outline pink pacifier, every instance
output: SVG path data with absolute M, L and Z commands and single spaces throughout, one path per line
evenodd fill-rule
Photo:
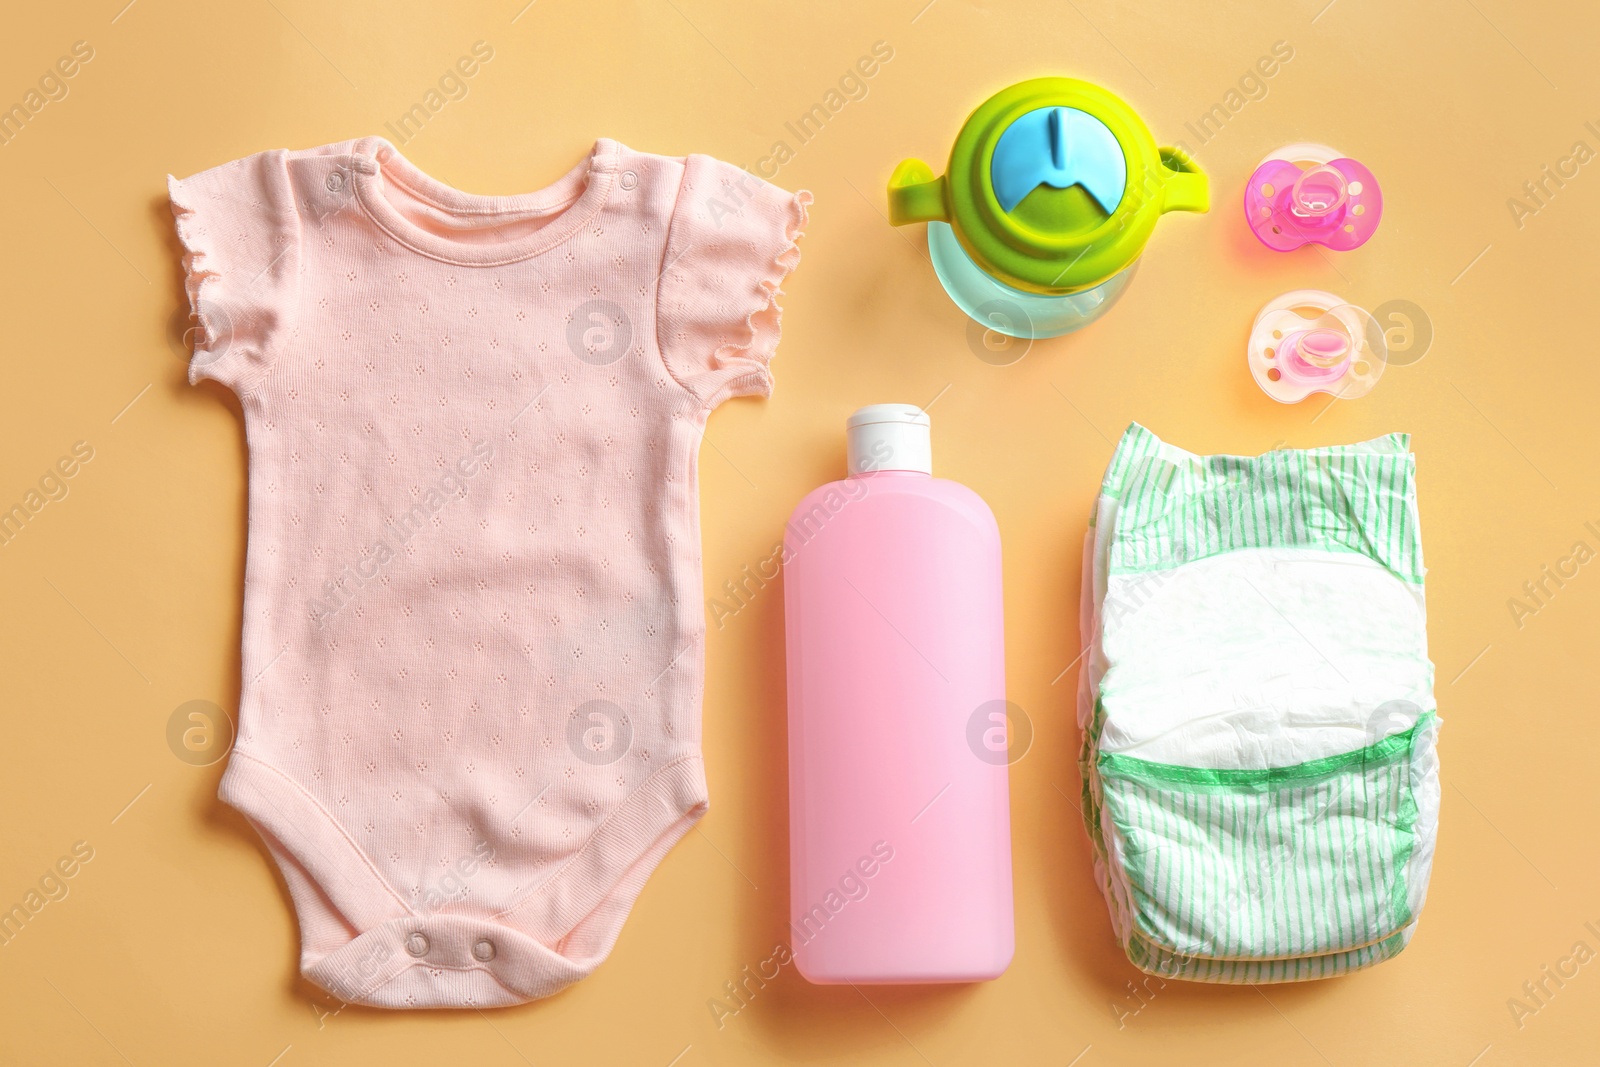
M 1388 356 L 1382 329 L 1368 312 L 1324 291 L 1302 290 L 1285 294 L 1268 303 L 1256 316 L 1246 353 L 1252 376 L 1266 394 L 1281 403 L 1297 403 L 1314 392 L 1330 393 L 1338 399 L 1353 399 L 1369 393 L 1381 376 Z
M 1269 248 L 1286 252 L 1312 241 L 1338 251 L 1349 251 L 1367 242 L 1377 227 L 1382 214 L 1382 195 L 1374 175 L 1361 163 L 1320 144 L 1294 144 L 1279 149 L 1266 157 L 1251 176 L 1245 190 L 1244 205 L 1247 223 L 1257 238 Z

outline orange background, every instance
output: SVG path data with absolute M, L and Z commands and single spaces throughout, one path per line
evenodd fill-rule
M 621 1063 L 1071 1063 L 1588 1064 L 1600 1060 L 1600 962 L 1589 962 L 1518 1025 L 1506 1003 L 1600 930 L 1595 649 L 1600 563 L 1587 563 L 1518 621 L 1508 603 L 1582 541 L 1600 550 L 1592 317 L 1600 242 L 1600 163 L 1529 201 L 1522 185 L 1600 137 L 1595 6 L 1476 0 L 1118 5 L 1109 1 L 778 4 L 679 0 L 338 4 L 109 1 L 12 8 L 0 39 L 0 103 L 19 99 L 81 39 L 95 54 L 0 152 L 5 357 L 0 395 L 0 506 L 10 507 L 80 440 L 95 454 L 0 555 L 1 907 L 9 908 L 81 840 L 94 856 L 0 953 L 0 1063 L 96 1064 Z M 1005 536 L 1010 697 L 1031 716 L 1036 741 L 1012 772 L 1018 953 L 1007 975 L 979 988 L 865 989 L 811 987 L 789 969 L 719 1030 L 707 1002 L 784 936 L 787 868 L 781 589 L 773 586 L 709 637 L 705 729 L 713 811 L 654 874 L 611 958 L 592 978 L 547 1001 L 506 1011 L 400 1014 L 340 1006 L 296 977 L 297 937 L 282 883 L 252 832 L 214 797 L 221 766 L 190 767 L 168 750 L 167 719 L 188 700 L 237 705 L 245 456 L 238 411 L 225 392 L 183 384 L 181 274 L 162 181 L 270 147 L 306 147 L 384 130 L 480 39 L 495 56 L 403 149 L 423 169 L 470 192 L 509 193 L 544 186 L 603 134 L 642 150 L 756 162 L 780 139 L 795 149 L 776 181 L 817 195 L 801 268 L 791 281 L 773 400 L 733 402 L 712 418 L 702 470 L 707 595 L 768 554 L 792 505 L 841 471 L 843 418 L 866 402 L 931 402 L 937 470 L 985 496 Z M 1094 884 L 1073 798 L 1079 553 L 1090 502 L 1116 436 L 1132 418 L 1191 451 L 1258 451 L 1414 433 L 1442 732 L 1444 802 L 1431 899 L 1412 947 L 1377 969 L 1320 984 L 1256 989 L 1167 985 L 1137 999 Z M 966 112 L 999 87 L 1048 72 L 1086 77 L 1125 95 L 1163 143 L 1186 141 L 1214 182 L 1212 214 L 1167 216 L 1121 306 L 1082 335 L 1037 344 L 1007 367 L 983 361 L 931 272 L 921 231 L 885 224 L 883 185 L 904 155 L 941 163 Z M 1246 375 L 1243 344 L 1257 307 L 1294 287 L 1329 288 L 1368 308 L 1408 299 L 1437 334 L 1362 401 L 1277 406 Z M 1268 150 L 1300 139 L 1327 142 L 1367 162 L 1382 181 L 1387 211 L 1375 239 L 1352 254 L 1268 253 L 1245 231 L 1237 204 L 1245 177 Z M 804 146 L 785 129 L 880 40 L 894 57 Z M 1188 130 L 1279 40 L 1295 54 L 1202 145 Z

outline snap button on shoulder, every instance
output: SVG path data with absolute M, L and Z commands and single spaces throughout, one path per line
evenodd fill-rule
M 429 939 L 419 931 L 410 933 L 405 942 L 405 947 L 408 953 L 414 957 L 422 957 L 428 952 L 430 945 Z
M 496 949 L 493 943 L 487 939 L 480 939 L 474 945 L 472 951 L 475 958 L 482 962 L 488 962 L 496 957 Z
M 344 188 L 345 180 L 344 175 L 340 172 L 336 170 L 328 175 L 326 182 L 326 187 L 330 192 L 339 193 Z
M 634 171 L 629 170 L 623 172 L 620 178 L 620 185 L 622 189 L 630 191 L 636 187 L 638 182 L 638 176 Z

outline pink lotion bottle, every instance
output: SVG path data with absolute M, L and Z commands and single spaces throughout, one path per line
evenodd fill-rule
M 786 528 L 783 561 L 787 651 L 791 870 L 789 938 L 797 968 L 813 983 L 919 983 L 983 981 L 999 977 L 1013 957 L 1014 938 L 1003 649 L 1002 584 L 999 531 L 992 513 L 974 491 L 931 475 L 930 418 L 916 406 L 889 404 L 862 408 L 847 420 L 848 478 L 817 488 L 800 503 Z

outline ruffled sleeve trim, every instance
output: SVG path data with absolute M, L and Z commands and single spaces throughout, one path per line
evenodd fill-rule
M 271 367 L 274 352 L 292 315 L 298 268 L 298 231 L 282 153 L 262 153 L 183 179 L 168 176 L 168 191 L 177 235 L 183 248 L 184 287 L 192 323 L 193 353 L 188 367 L 191 384 L 210 377 L 244 395 L 254 390 Z
M 168 174 L 167 184 L 176 232 L 184 251 L 182 265 L 185 273 L 184 286 L 189 308 L 189 318 L 194 325 L 187 335 L 193 337 L 193 350 L 189 371 L 190 384 L 200 381 L 203 357 L 208 357 L 217 350 L 226 331 L 220 322 L 221 315 L 211 309 L 220 307 L 220 303 L 212 299 L 215 287 L 221 282 L 221 275 L 208 265 L 204 239 L 195 207 L 185 183 Z
M 705 398 L 707 406 L 714 406 L 729 397 L 749 395 L 770 396 L 773 388 L 773 378 L 770 366 L 781 336 L 783 284 L 798 265 L 802 256 L 797 242 L 804 234 L 813 197 L 809 191 L 802 190 L 789 197 L 788 218 L 784 226 L 782 245 L 771 258 L 764 274 L 757 282 L 761 301 L 745 318 L 743 334 L 747 339 L 743 343 L 723 345 L 716 353 L 715 363 L 736 373 L 722 384 L 719 391 Z
M 799 240 L 805 231 L 813 198 L 809 192 L 789 193 L 733 166 L 704 156 L 686 158 L 685 171 L 673 211 L 658 298 L 658 339 L 663 359 L 673 377 L 708 409 L 733 396 L 770 395 L 773 385 L 770 367 L 781 333 L 783 285 L 800 260 Z

